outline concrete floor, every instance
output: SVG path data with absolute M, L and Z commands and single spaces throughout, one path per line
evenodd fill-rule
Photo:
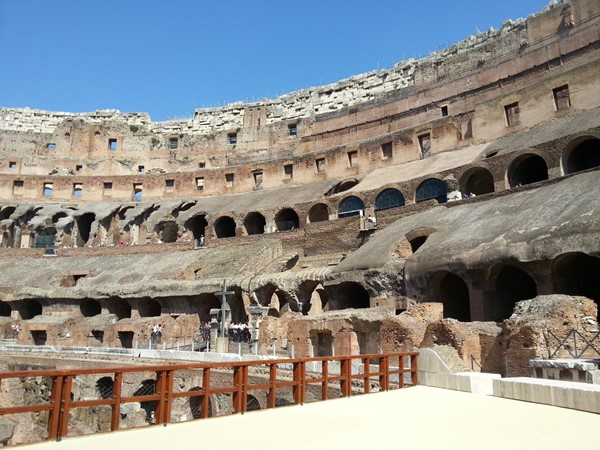
M 536 404 L 422 386 L 412 388 L 275 409 L 223 417 L 91 436 L 65 439 L 60 442 L 48 442 L 21 447 L 37 450 L 151 449 L 220 449 L 267 450 L 275 447 L 287 450 L 304 449 L 346 450 L 375 448 L 380 449 L 475 449 L 479 450 L 560 449 L 570 448 L 600 449 L 600 415 Z

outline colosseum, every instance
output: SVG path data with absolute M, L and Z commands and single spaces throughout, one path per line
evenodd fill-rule
M 596 0 L 571 0 L 552 4 L 538 13 L 473 36 L 422 59 L 401 61 L 391 68 L 357 75 L 336 83 L 286 94 L 276 99 L 197 110 L 190 119 L 153 122 L 148 114 L 103 110 L 87 113 L 54 112 L 24 108 L 0 108 L 0 328 L 20 345 L 80 346 L 130 348 L 147 344 L 158 325 L 165 343 L 194 336 L 205 322 L 250 323 L 256 352 L 300 357 L 404 351 L 423 347 L 452 346 L 458 361 L 472 369 L 512 375 L 529 374 L 529 359 L 546 355 L 544 331 L 596 333 L 600 293 L 600 200 L 598 178 L 600 163 L 600 3 Z M 217 317 L 225 296 L 225 314 Z

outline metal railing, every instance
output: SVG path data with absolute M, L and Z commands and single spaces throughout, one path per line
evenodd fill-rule
M 563 337 L 556 336 L 552 331 L 548 330 L 544 331 L 544 338 L 546 342 L 549 360 L 553 358 L 563 349 L 563 353 L 573 358 L 590 357 L 595 357 L 600 356 L 600 331 L 595 333 L 591 338 L 585 336 L 577 330 L 573 329 Z
M 418 384 L 417 352 L 293 359 L 172 365 L 8 372 L 0 373 L 1 390 L 12 394 L 0 397 L 0 416 L 8 416 L 18 429 L 13 436 L 14 444 L 61 438 L 104 431 L 112 431 L 151 424 L 166 424 L 180 421 L 247 412 L 251 410 L 298 404 L 401 388 Z M 98 424 L 94 430 L 80 420 L 86 415 L 82 408 L 95 417 L 104 417 L 106 423 Z M 31 432 L 33 422 L 39 424 L 45 421 L 46 427 L 40 437 Z M 102 407 L 106 413 L 98 415 Z

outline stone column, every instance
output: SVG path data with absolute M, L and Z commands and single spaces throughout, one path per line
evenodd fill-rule
M 255 349 L 258 354 L 259 330 L 259 326 L 262 321 L 267 315 L 269 308 L 268 306 L 250 305 L 245 308 L 249 317 L 249 326 L 251 337 L 251 345 L 256 347 Z

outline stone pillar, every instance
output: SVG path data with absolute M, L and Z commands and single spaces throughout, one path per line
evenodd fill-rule
M 258 354 L 259 330 L 259 326 L 263 319 L 267 316 L 269 308 L 268 306 L 250 305 L 245 308 L 249 317 L 249 326 L 251 337 L 251 345 L 254 346 L 256 345 L 256 351 Z
M 218 316 L 221 309 L 215 308 L 210 310 L 211 321 L 210 324 L 210 346 L 211 344 L 210 352 L 216 352 L 218 343 L 219 333 L 219 327 Z

